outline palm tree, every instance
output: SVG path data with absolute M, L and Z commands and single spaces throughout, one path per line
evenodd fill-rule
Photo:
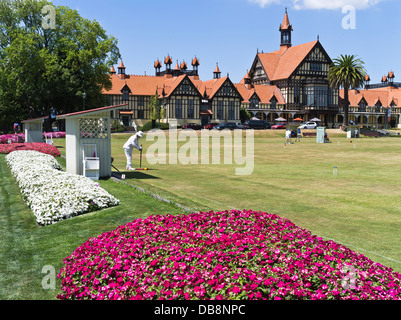
M 363 66 L 364 62 L 353 55 L 341 55 L 338 58 L 334 59 L 333 63 L 330 67 L 328 74 L 328 79 L 330 87 L 337 89 L 341 87 L 344 89 L 344 112 L 343 127 L 346 127 L 348 124 L 349 104 L 350 106 L 348 90 L 353 88 L 357 88 L 363 85 L 366 72 Z

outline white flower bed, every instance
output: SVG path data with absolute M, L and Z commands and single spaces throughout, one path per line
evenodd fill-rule
M 22 193 L 32 211 L 35 215 L 39 225 L 50 225 L 62 220 L 86 213 L 91 212 L 118 205 L 120 201 L 112 196 L 95 182 L 85 177 L 64 172 L 61 168 L 56 159 L 52 156 L 35 151 L 15 151 L 6 156 L 7 163 L 10 168 L 12 173 L 16 178 Z

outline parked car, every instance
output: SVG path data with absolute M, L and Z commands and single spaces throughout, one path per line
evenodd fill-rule
M 194 123 L 189 123 L 185 125 L 183 125 L 182 129 L 186 129 L 201 130 L 202 128 L 202 126 L 198 124 Z
M 240 129 L 244 129 L 242 130 L 246 129 L 249 129 L 249 125 L 248 124 L 236 123 L 237 128 Z
M 315 122 L 306 122 L 304 123 L 300 126 L 297 128 L 302 129 L 316 129 L 317 127 L 317 123 Z
M 232 130 L 237 129 L 237 125 L 234 123 L 222 123 L 214 127 L 214 129 L 219 130 L 227 129 Z
M 273 130 L 282 129 L 286 129 L 286 124 L 282 123 L 278 123 L 278 124 L 272 126 L 271 129 Z
M 206 125 L 205 124 L 204 129 L 212 130 L 210 129 L 212 129 L 219 124 L 217 123 L 211 123 Z
M 271 126 L 268 122 L 261 120 L 251 120 L 246 124 L 248 125 L 250 129 L 270 129 L 271 127 Z

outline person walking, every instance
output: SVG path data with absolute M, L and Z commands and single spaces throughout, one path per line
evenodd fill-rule
M 143 132 L 139 131 L 134 135 L 130 137 L 123 147 L 127 160 L 127 164 L 126 169 L 129 170 L 135 170 L 132 165 L 132 152 L 135 147 L 138 151 L 142 151 L 142 147 L 139 144 L 139 139 L 143 137 Z
M 19 132 L 20 128 L 19 124 L 17 121 L 16 124 L 15 122 L 13 126 L 15 134 L 17 134 Z

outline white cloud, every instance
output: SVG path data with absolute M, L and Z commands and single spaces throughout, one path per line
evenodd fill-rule
M 334 10 L 343 8 L 345 6 L 352 6 L 356 9 L 366 9 L 373 6 L 384 0 L 290 0 L 248 0 L 249 2 L 257 4 L 263 8 L 264 7 L 272 4 L 285 5 L 290 6 L 292 2 L 293 8 L 298 10 L 305 9 L 309 9 L 316 10 L 321 9 Z
M 357 9 L 366 9 L 373 6 L 377 4 L 383 0 L 294 0 L 293 3 L 295 9 L 324 9 L 333 10 L 340 9 L 345 6 L 351 6 Z
M 248 0 L 249 2 L 259 4 L 260 8 L 261 6 L 262 8 L 271 4 L 282 4 L 283 1 L 281 0 Z

